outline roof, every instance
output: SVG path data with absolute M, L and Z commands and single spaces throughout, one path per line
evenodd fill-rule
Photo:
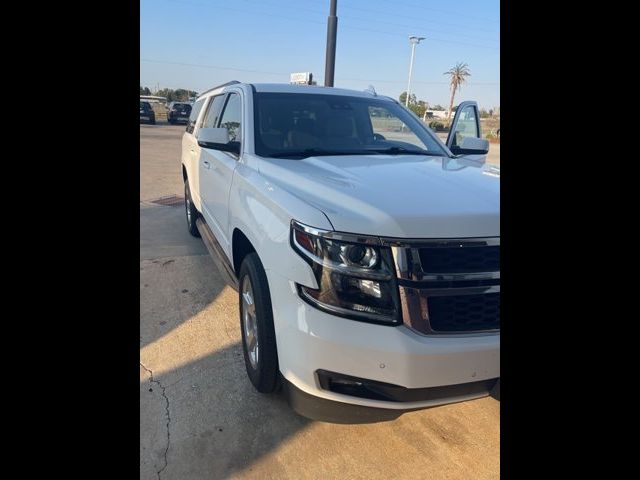
M 257 92 L 290 93 L 301 93 L 351 96 L 371 98 L 373 95 L 369 92 L 331 87 L 307 85 L 285 84 L 270 84 L 264 83 L 262 84 L 253 84 Z
M 230 82 L 208 90 L 200 95 L 199 98 L 217 90 L 222 90 L 227 87 L 234 86 L 253 86 L 257 92 L 288 93 L 296 93 L 317 94 L 351 96 L 367 98 L 371 98 L 373 94 L 369 92 L 331 87 L 307 85 L 303 85 L 279 83 L 256 83 L 252 84 L 236 82 Z M 389 98 L 379 94 L 377 98 Z

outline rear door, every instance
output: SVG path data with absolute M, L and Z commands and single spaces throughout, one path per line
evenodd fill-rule
M 202 148 L 200 159 L 200 189 L 203 207 L 202 212 L 204 217 L 223 249 L 228 255 L 230 243 L 228 236 L 228 199 L 234 172 L 240 156 L 235 154 L 212 149 Z M 228 129 L 229 135 L 229 141 L 238 141 L 242 146 L 243 124 L 244 124 L 241 93 L 235 91 L 214 98 L 203 126 L 215 128 L 224 127 Z
M 197 125 L 202 109 L 209 98 L 204 98 L 195 102 L 189 119 L 187 123 L 186 130 L 182 140 L 182 162 L 186 167 L 191 189 L 191 197 L 197 209 L 201 211 L 201 201 L 199 189 L 197 187 L 199 184 L 199 174 L 198 161 L 200 154 L 200 148 L 197 143 L 195 135 L 197 132 Z

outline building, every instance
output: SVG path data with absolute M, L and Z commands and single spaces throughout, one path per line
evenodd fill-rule
M 447 115 L 447 111 L 445 110 L 427 110 L 425 113 L 425 118 L 428 119 L 446 119 Z
M 146 101 L 150 103 L 160 103 L 166 105 L 167 101 L 166 97 L 157 96 L 149 95 L 140 95 L 140 101 Z

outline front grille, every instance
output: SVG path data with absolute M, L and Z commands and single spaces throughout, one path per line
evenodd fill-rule
M 479 332 L 494 332 L 500 330 L 500 238 L 467 239 L 419 240 L 409 244 L 391 243 L 397 276 L 404 323 L 415 331 L 426 335 Z
M 457 246 L 455 247 L 428 247 L 419 249 L 419 255 L 423 270 L 430 273 L 462 273 L 500 271 L 500 246 L 477 246 L 463 247 Z
M 495 293 L 462 295 L 440 296 L 431 297 L 427 299 L 429 320 L 432 330 L 436 332 L 456 332 L 494 330 L 500 329 L 500 292 Z

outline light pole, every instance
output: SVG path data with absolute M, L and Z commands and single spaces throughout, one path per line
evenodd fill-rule
M 410 92 L 412 73 L 416 45 L 426 38 L 424 37 L 411 36 L 409 39 L 412 46 L 411 59 L 410 64 L 408 84 L 407 93 L 405 101 L 405 106 L 408 107 Z
M 337 0 L 330 0 L 330 14 L 328 18 L 327 29 L 326 63 L 325 64 L 325 77 L 324 86 L 334 87 L 335 56 L 336 52 L 337 21 L 338 21 L 336 14 L 337 6 Z

